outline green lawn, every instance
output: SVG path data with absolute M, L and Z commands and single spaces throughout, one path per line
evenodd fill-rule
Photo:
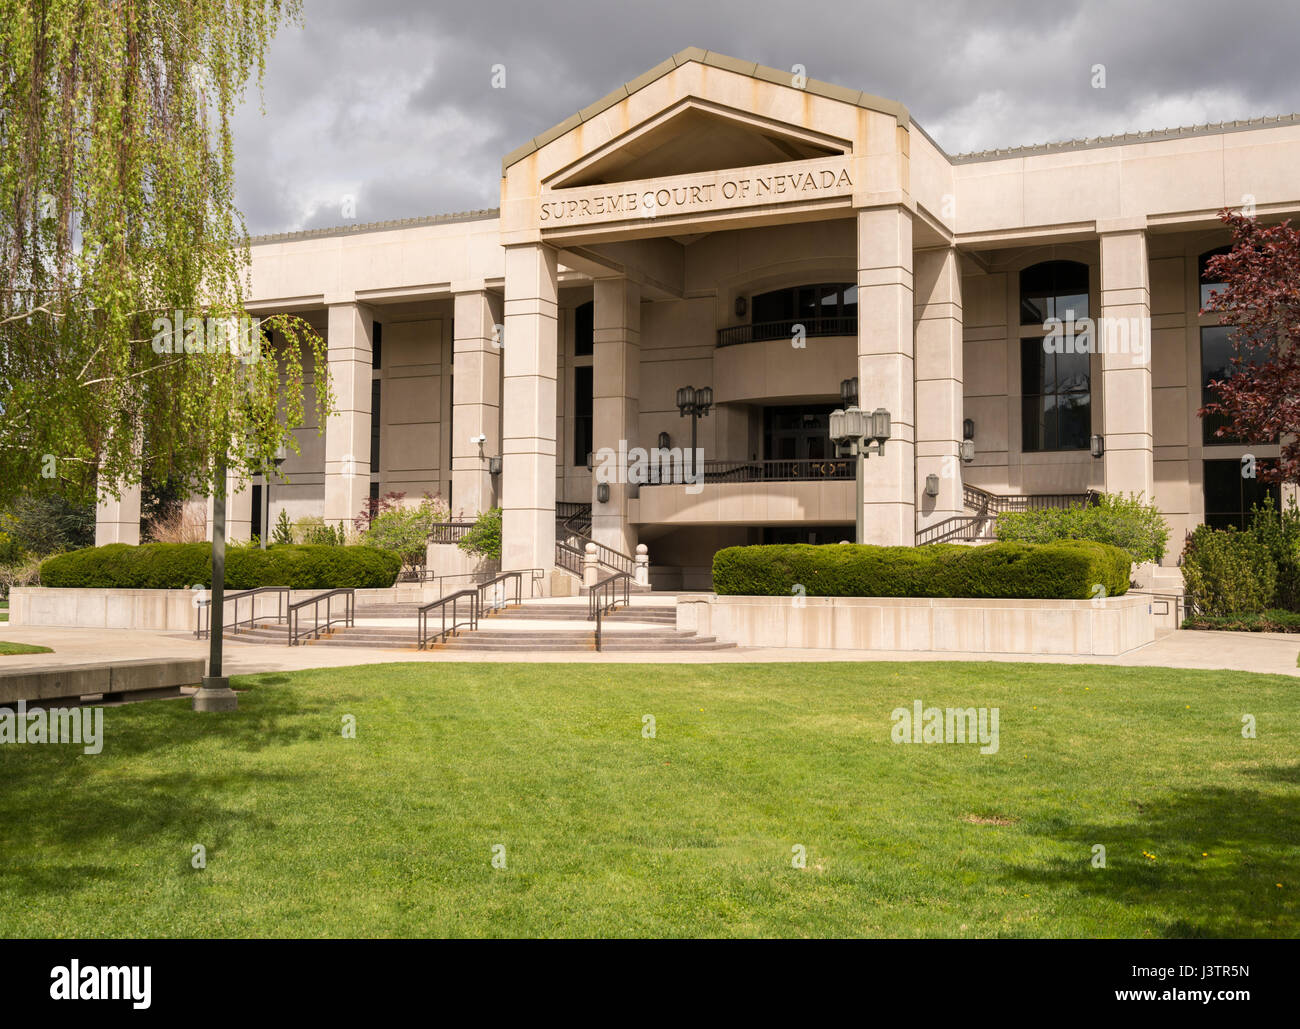
M 1298 936 L 1300 921 L 1300 681 L 1276 676 L 1077 666 L 913 662 L 902 664 L 697 665 L 404 664 L 244 677 L 238 714 L 196 716 L 179 700 L 106 709 L 103 754 L 88 757 L 72 746 L 0 746 L 0 936 L 461 935 Z M 890 712 L 919 698 L 927 705 L 1000 708 L 1000 752 L 982 756 L 976 744 L 893 745 Z M 343 715 L 356 716 L 357 740 L 341 737 Z M 1254 715 L 1259 738 L 1242 738 L 1242 715 Z M 191 868 L 192 845 L 206 847 L 206 869 Z M 642 738 L 642 715 L 655 716 L 657 738 Z M 1091 867 L 1095 844 L 1106 846 L 1107 868 Z M 794 846 L 806 847 L 806 868 L 791 867 Z M 505 846 L 506 868 L 491 866 L 496 844 Z
M 34 645 L 11 641 L 0 640 L 0 656 L 40 653 L 48 653 L 53 652 L 51 648 L 39 645 Z

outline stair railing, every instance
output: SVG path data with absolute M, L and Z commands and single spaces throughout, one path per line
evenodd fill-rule
M 457 591 L 420 607 L 417 612 L 418 626 L 418 650 L 425 650 L 431 643 L 444 642 L 452 636 L 457 635 L 462 628 L 473 630 L 477 629 L 479 614 L 479 588 L 470 588 Z M 437 608 L 441 615 L 441 628 L 430 637 L 428 629 L 429 615 Z M 460 607 L 462 601 L 466 604 L 467 616 L 461 620 Z M 451 624 L 447 625 L 450 608 Z
M 288 609 L 289 623 L 288 646 L 298 645 L 300 640 L 312 638 L 320 639 L 322 633 L 327 632 L 336 624 L 352 627 L 355 621 L 355 591 L 351 588 L 340 588 L 325 592 L 290 605 Z M 301 628 L 301 612 L 310 607 L 314 619 L 310 628 Z M 343 601 L 342 615 L 333 615 L 334 600 L 341 597 Z M 321 603 L 325 604 L 325 622 L 321 623 Z
M 522 602 L 522 587 L 523 573 L 519 571 L 508 571 L 500 574 L 477 587 L 478 597 L 478 611 L 481 616 L 489 615 L 508 608 L 511 604 L 508 598 L 508 583 L 513 582 L 514 590 L 513 606 L 520 606 Z M 489 601 L 488 595 L 489 590 L 494 594 Z
M 246 624 L 251 628 L 255 626 L 257 621 L 256 608 L 257 604 L 256 597 L 260 595 L 273 592 L 277 594 L 277 611 L 275 620 L 278 625 L 287 621 L 287 608 L 290 597 L 290 588 L 281 586 L 266 586 L 224 594 L 223 605 L 233 603 L 235 607 L 233 621 L 223 623 L 223 631 L 229 630 L 233 636 L 238 634 L 241 626 Z M 210 597 L 199 599 L 196 603 L 196 624 L 195 635 L 197 639 L 209 638 L 211 631 L 211 601 Z M 240 620 L 239 615 L 239 605 L 246 597 L 250 602 L 249 618 Z
M 630 603 L 630 589 L 631 575 L 621 572 L 615 573 L 596 583 L 591 589 L 589 595 L 589 612 L 588 619 L 596 622 L 594 639 L 596 652 L 602 651 L 603 616 L 605 612 L 612 612 L 621 604 L 626 608 Z

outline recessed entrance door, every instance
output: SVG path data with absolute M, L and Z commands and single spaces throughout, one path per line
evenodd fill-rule
M 829 415 L 834 408 L 830 405 L 801 405 L 784 407 L 768 407 L 764 409 L 765 434 L 764 459 L 770 461 L 824 461 L 835 456 L 829 436 Z

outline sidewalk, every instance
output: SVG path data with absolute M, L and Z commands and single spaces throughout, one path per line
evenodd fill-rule
M 826 650 L 762 648 L 672 653 L 671 663 L 730 663 L 846 661 L 960 661 L 1029 662 L 1223 670 L 1278 674 L 1299 677 L 1300 635 L 1183 630 L 1168 633 L 1146 647 L 1118 657 L 994 655 L 947 652 Z M 9 669 L 43 667 L 130 658 L 207 657 L 209 642 L 195 640 L 192 635 L 151 631 L 39 627 L 19 628 L 0 623 L 0 639 L 49 646 L 55 653 L 0 657 L 0 667 Z M 503 661 L 501 653 L 487 653 L 347 648 L 312 645 L 293 647 L 224 641 L 224 672 L 231 675 L 410 661 Z M 599 654 L 594 652 L 510 654 L 510 662 L 611 663 L 663 663 L 665 655 L 653 651 Z

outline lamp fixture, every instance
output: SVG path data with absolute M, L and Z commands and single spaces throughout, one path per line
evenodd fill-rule
M 1094 459 L 1099 459 L 1103 457 L 1105 450 L 1105 445 L 1104 436 L 1100 434 L 1093 434 L 1091 437 L 1091 454 Z
M 671 447 L 671 439 L 670 434 L 666 431 L 661 431 L 658 435 L 658 448 L 665 451 Z
M 596 485 L 596 500 L 600 503 L 608 503 L 610 496 L 610 487 L 608 483 L 603 482 Z
M 497 476 L 501 474 L 502 470 L 502 458 L 499 456 L 488 458 L 488 468 L 490 476 Z
M 841 381 L 840 388 L 840 397 L 844 408 L 855 407 L 858 403 L 858 379 L 856 376 L 851 378 L 847 378 Z
M 975 437 L 975 424 L 973 419 L 967 418 L 963 420 L 963 440 L 973 440 Z
M 932 498 L 938 497 L 940 489 L 939 475 L 931 473 L 926 476 L 925 486 L 924 491 L 926 495 Z
M 968 438 L 960 442 L 960 457 L 961 461 L 968 464 L 974 461 L 976 452 L 974 440 Z

